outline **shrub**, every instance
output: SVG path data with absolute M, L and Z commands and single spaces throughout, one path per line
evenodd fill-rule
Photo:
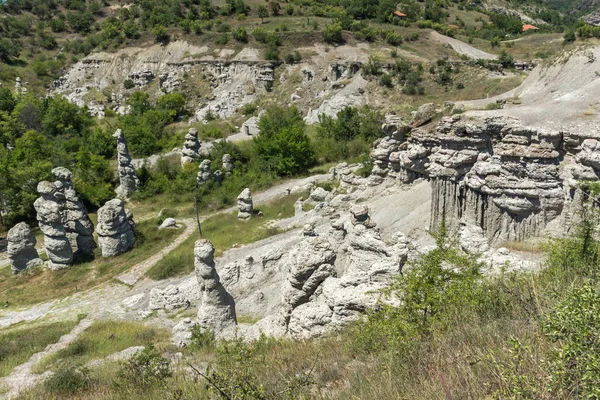
M 127 79 L 124 81 L 124 85 L 125 89 L 131 89 L 135 87 L 135 85 L 132 79 Z
M 83 391 L 90 387 L 91 383 L 89 371 L 87 368 L 77 369 L 76 368 L 64 366 L 58 368 L 56 372 L 44 381 L 44 388 L 51 393 L 64 396 L 68 395 L 72 396 L 79 392 Z
M 314 153 L 308 137 L 305 133 L 305 124 L 299 111 L 295 108 L 273 107 L 259 120 L 260 135 L 254 138 L 257 155 L 265 170 L 281 176 L 291 175 L 304 172 L 314 163 Z
M 342 32 L 343 31 L 341 23 L 337 22 L 333 22 L 333 23 L 326 25 L 322 32 L 323 38 L 325 42 L 332 44 L 339 44 L 343 43 L 343 39 Z
M 117 385 L 130 384 L 134 386 L 143 388 L 148 387 L 155 383 L 163 380 L 172 375 L 169 364 L 169 360 L 165 358 L 155 349 L 153 345 L 148 345 L 128 361 L 123 364 L 117 374 Z
M 215 336 L 213 332 L 209 330 L 203 330 L 199 325 L 195 325 L 191 330 L 192 335 L 191 339 L 190 346 L 192 350 L 196 350 L 204 348 L 213 346 L 215 343 Z
M 257 106 L 253 103 L 247 103 L 249 104 L 244 104 L 239 110 L 242 115 L 247 116 L 253 115 L 257 110 Z
M 393 86 L 392 78 L 389 74 L 385 73 L 381 75 L 379 79 L 379 83 L 380 85 L 385 87 L 392 88 Z
M 229 36 L 227 32 L 221 32 L 215 39 L 215 43 L 219 45 L 226 45 L 229 41 Z
M 597 398 L 600 393 L 600 347 L 597 334 L 600 329 L 600 293 L 595 284 L 587 284 L 580 288 L 574 288 L 567 298 L 554 307 L 546 318 L 543 324 L 543 329 L 546 337 L 557 346 L 552 350 L 549 362 L 550 378 L 550 390 L 561 397 L 578 398 Z
M 500 64 L 501 64 L 503 68 L 510 68 L 514 67 L 514 59 L 512 55 L 504 50 L 502 50 L 498 56 L 498 60 Z
M 164 44 L 168 43 L 170 39 L 167 28 L 162 25 L 158 24 L 153 27 L 151 32 L 155 37 L 156 42 Z
M 243 27 L 239 27 L 234 29 L 232 33 L 235 40 L 239 42 L 246 43 L 248 42 L 248 34 L 245 28 Z

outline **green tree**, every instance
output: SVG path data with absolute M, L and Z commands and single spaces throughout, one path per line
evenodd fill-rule
M 324 41 L 331 44 L 336 43 L 342 43 L 343 41 L 342 30 L 343 32 L 342 26 L 340 22 L 334 22 L 327 25 L 322 32 Z
M 269 3 L 269 7 L 272 16 L 278 16 L 281 10 L 281 7 L 278 1 L 273 1 Z
M 156 42 L 164 44 L 166 44 L 169 42 L 170 38 L 168 31 L 166 27 L 160 24 L 156 24 L 152 29 L 152 33 L 155 37 Z
M 343 4 L 347 11 L 353 18 L 360 19 L 367 19 L 375 17 L 377 15 L 379 3 L 379 0 L 344 0 Z
M 76 105 L 70 102 L 65 98 L 61 96 L 55 96 L 46 100 L 46 109 L 41 123 L 43 132 L 47 135 L 52 136 L 57 136 L 62 135 L 79 136 L 83 134 L 86 130 L 92 124 L 92 120 L 89 114 L 85 108 L 80 108 Z
M 510 68 L 514 67 L 514 59 L 512 55 L 504 50 L 502 50 L 498 56 L 498 60 L 502 67 L 506 68 Z
M 246 43 L 248 42 L 248 34 L 245 28 L 243 27 L 238 27 L 234 29 L 232 33 L 235 40 L 239 42 Z
M 20 53 L 19 47 L 12 41 L 4 38 L 0 38 L 0 60 L 6 63 L 10 63 L 14 61 L 14 59 L 18 57 Z
M 182 94 L 174 92 L 173 93 L 165 94 L 158 98 L 157 103 L 157 109 L 161 110 L 167 113 L 172 120 L 174 120 L 178 117 L 183 115 L 186 113 L 185 106 L 186 101 Z
M 264 5 L 259 5 L 257 9 L 258 17 L 261 18 L 261 23 L 264 23 L 264 18 L 266 18 L 270 15 L 269 14 L 267 7 Z
M 260 135 L 254 138 L 257 155 L 267 171 L 276 173 L 281 176 L 288 176 L 306 171 L 314 163 L 314 152 L 311 146 L 310 140 L 305 133 L 305 124 L 299 111 L 295 108 L 273 107 L 259 120 Z
M 4 111 L 10 113 L 13 111 L 17 103 L 16 99 L 15 99 L 10 90 L 6 88 L 0 87 L 0 111 Z

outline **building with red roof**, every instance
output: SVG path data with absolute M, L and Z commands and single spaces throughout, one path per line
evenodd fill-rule
M 522 32 L 532 31 L 539 30 L 539 28 L 533 25 L 529 24 L 524 24 L 522 28 Z

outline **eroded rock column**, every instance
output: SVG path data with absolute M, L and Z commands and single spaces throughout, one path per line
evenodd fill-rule
M 205 239 L 196 241 L 194 250 L 195 262 L 195 271 L 197 279 L 201 289 L 201 299 L 199 304 L 197 317 L 200 327 L 204 330 L 212 331 L 217 336 L 221 336 L 226 335 L 235 329 L 236 323 L 235 302 L 231 295 L 228 293 L 220 282 L 219 276 L 215 268 L 214 255 L 214 248 L 211 242 Z
M 182 166 L 188 163 L 192 163 L 199 158 L 199 151 L 201 146 L 198 137 L 198 130 L 194 128 L 190 128 L 188 132 L 185 136 L 185 141 L 184 146 L 182 152 L 181 162 Z
M 7 251 L 9 259 L 11 263 L 11 269 L 14 274 L 16 274 L 21 271 L 36 266 L 42 265 L 43 261 L 39 258 L 37 250 L 35 249 L 36 239 L 31 230 L 28 224 L 22 221 L 9 230 L 7 235 L 8 245 Z
M 63 167 L 53 168 L 52 173 L 57 180 L 54 184 L 56 190 L 54 195 L 62 206 L 62 221 L 64 226 L 72 248 L 77 256 L 87 256 L 91 255 L 96 247 L 96 244 L 93 237 L 94 227 L 83 204 L 78 197 L 72 182 L 72 172 Z
M 121 130 L 118 129 L 113 136 L 117 139 L 118 167 L 118 172 L 120 180 L 120 186 L 115 191 L 120 198 L 125 199 L 129 199 L 137 189 L 139 184 L 139 180 L 135 173 L 135 170 L 133 166 L 131 157 L 129 153 L 127 142 Z
M 102 207 L 98 211 L 98 222 L 96 231 L 98 235 L 98 239 L 103 257 L 111 257 L 116 256 L 130 250 L 133 246 L 135 242 L 135 238 L 134 231 L 135 227 L 131 213 L 126 210 L 123 203 L 120 199 L 114 199 L 109 201 Z
M 43 181 L 37 185 L 37 191 L 41 196 L 34 203 L 34 207 L 37 213 L 37 219 L 41 230 L 44 234 L 44 243 L 49 260 L 48 265 L 50 269 L 56 270 L 68 267 L 73 261 L 73 253 L 63 222 L 61 206 L 54 195 L 56 188 L 51 182 Z
M 211 161 L 207 159 L 204 159 L 199 166 L 199 171 L 197 175 L 197 183 L 200 188 L 212 178 L 211 169 Z
M 243 220 L 247 220 L 251 218 L 253 211 L 253 202 L 250 189 L 246 187 L 240 194 L 237 198 L 238 208 L 238 219 Z

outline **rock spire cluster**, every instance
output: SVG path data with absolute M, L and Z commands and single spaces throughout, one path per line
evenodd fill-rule
M 118 173 L 120 180 L 120 186 L 115 191 L 119 197 L 126 200 L 130 198 L 137 189 L 139 184 L 139 180 L 135 173 L 135 170 L 132 163 L 132 159 L 129 153 L 127 142 L 121 130 L 119 128 L 113 136 L 117 139 L 118 169 Z

